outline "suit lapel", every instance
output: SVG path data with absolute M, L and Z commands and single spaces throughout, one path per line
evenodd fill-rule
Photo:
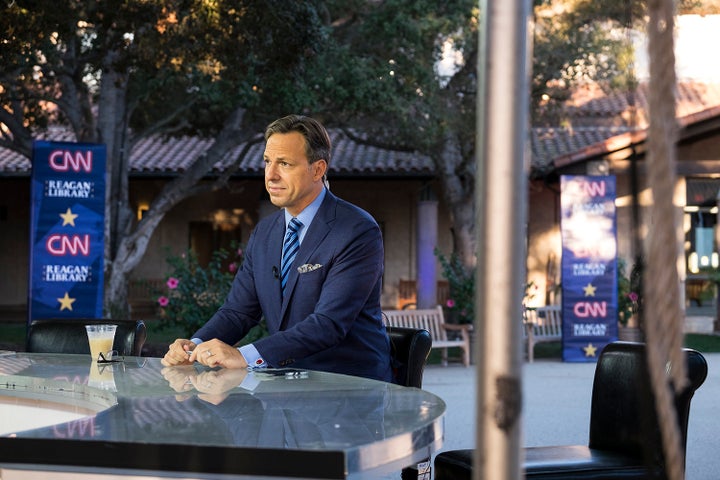
M 270 292 L 272 297 L 271 305 L 275 311 L 267 313 L 269 318 L 281 318 L 281 305 L 282 299 L 280 281 L 279 276 L 280 264 L 285 226 L 284 223 L 284 214 L 281 209 L 271 228 L 268 238 L 268 261 L 272 267 L 272 275 Z
M 318 248 L 330 231 L 335 218 L 337 198 L 328 191 L 319 209 L 302 241 L 300 248 L 289 273 L 286 288 L 286 293 L 282 305 L 282 315 L 284 316 L 288 304 L 298 280 L 299 274 L 297 270 L 298 266 L 308 263 L 309 259 Z

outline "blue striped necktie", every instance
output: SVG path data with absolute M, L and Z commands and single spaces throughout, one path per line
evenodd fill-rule
M 289 274 L 290 267 L 296 256 L 300 246 L 299 241 L 298 230 L 304 225 L 296 218 L 292 218 L 288 226 L 285 237 L 282 255 L 281 274 L 281 285 L 283 297 Z

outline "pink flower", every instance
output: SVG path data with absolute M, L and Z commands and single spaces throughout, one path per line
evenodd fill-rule
M 243 255 L 243 251 L 242 248 L 238 248 L 237 252 L 237 256 L 240 257 Z
M 449 308 L 453 308 L 455 305 L 455 301 L 452 299 L 448 299 L 446 302 L 446 306 Z
M 628 298 L 633 302 L 637 302 L 639 298 L 639 295 L 635 292 L 631 292 L 628 294 Z
M 174 289 L 178 287 L 179 281 L 178 279 L 174 277 L 170 277 L 167 281 L 167 283 L 166 284 L 169 289 Z
M 231 263 L 228 267 L 228 268 L 231 273 L 235 273 L 237 270 L 237 264 L 233 263 Z
M 158 301 L 158 303 L 161 307 L 165 307 L 169 304 L 169 300 L 168 297 L 164 296 L 160 296 L 157 301 Z

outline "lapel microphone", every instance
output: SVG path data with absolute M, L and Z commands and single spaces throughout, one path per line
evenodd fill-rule
M 272 273 L 274 278 L 277 279 L 279 278 L 279 270 L 277 266 L 273 266 L 272 269 Z

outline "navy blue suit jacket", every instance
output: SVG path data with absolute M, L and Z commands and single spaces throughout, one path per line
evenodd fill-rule
M 333 195 L 328 191 L 304 238 L 290 271 L 283 300 L 278 273 L 285 227 L 283 210 L 260 221 L 251 235 L 244 253 L 243 265 L 236 275 L 230 292 L 223 306 L 194 336 L 204 341 L 217 338 L 233 346 L 264 316 L 270 335 L 253 343 L 266 362 L 273 367 L 292 367 L 349 374 L 386 381 L 391 381 L 389 341 L 383 325 L 380 302 L 384 255 L 381 232 L 375 220 L 365 211 Z

